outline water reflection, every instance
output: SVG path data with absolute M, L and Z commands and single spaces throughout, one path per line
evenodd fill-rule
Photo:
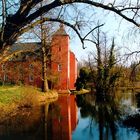
M 6 119 L 2 122 L 0 124 L 0 139 L 3 140 L 37 140 L 43 140 L 44 138 L 44 133 L 41 133 L 44 131 L 43 112 L 42 107 L 36 107 L 34 108 L 20 108 L 20 110 L 16 113 L 9 117 L 11 118 Z
M 99 140 L 130 140 L 137 140 L 138 138 L 138 133 L 128 129 L 123 126 L 122 121 L 124 118 L 126 111 L 131 109 L 130 106 L 126 105 L 127 104 L 123 102 L 127 102 L 127 98 L 124 96 L 125 98 L 122 98 L 123 96 L 115 97 L 117 96 L 99 96 L 91 94 L 87 95 L 78 95 L 77 98 L 77 104 L 79 108 L 79 122 L 75 132 L 73 134 L 73 140 L 78 140 L 76 139 L 84 140 L 88 139 Z M 131 106 L 135 105 L 132 103 L 134 103 L 131 99 Z M 130 137 L 131 135 L 131 139 Z
M 40 107 L 30 108 L 26 108 L 20 109 L 18 113 L 6 120 L 2 124 L 0 121 L 0 139 L 3 140 L 62 140 L 139 140 L 139 133 L 135 131 L 137 129 L 130 129 L 135 119 L 137 124 L 136 118 L 133 118 L 137 109 L 137 105 L 140 105 L 135 102 L 135 98 L 134 94 L 116 94 L 113 96 L 98 96 L 94 94 L 90 93 L 91 94 L 79 95 L 76 96 L 67 94 L 68 95 L 61 95 L 58 100 L 52 103 L 49 103 Z M 127 122 L 132 122 L 131 125 Z
M 0 139 L 3 140 L 53 140 L 72 140 L 71 135 L 77 124 L 77 108 L 74 95 L 64 95 L 59 97 L 59 98 L 56 102 L 44 105 L 40 107 L 30 108 L 29 109 L 25 108 L 20 110 L 19 111 L 15 116 L 11 117 L 3 123 L 0 123 Z
M 131 114 L 127 115 L 123 122 L 124 125 L 128 127 L 136 129 L 140 134 L 140 93 L 136 93 L 136 103 L 137 107 L 134 113 L 129 113 Z
M 72 132 L 75 128 L 77 123 L 77 108 L 75 100 L 75 96 L 73 95 L 62 95 L 64 96 L 60 96 L 57 102 L 54 103 L 49 106 L 49 112 L 47 122 L 48 122 L 47 131 L 48 129 L 47 135 L 48 133 L 47 140 L 69 140 L 73 139 L 71 137 Z

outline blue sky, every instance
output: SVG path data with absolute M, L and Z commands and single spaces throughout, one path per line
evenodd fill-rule
M 117 47 L 121 48 L 120 52 L 123 54 L 139 49 L 139 47 L 140 41 L 139 43 L 140 37 L 135 33 L 131 33 L 131 30 L 134 30 L 134 26 L 133 24 L 126 21 L 120 17 L 111 12 L 109 13 L 106 11 L 102 11 L 104 10 L 97 9 L 97 12 L 94 18 L 100 20 L 100 23 L 105 23 L 104 27 L 100 28 L 103 29 L 101 30 L 107 33 L 107 36 L 110 41 L 114 36 L 115 38 L 115 42 L 117 46 Z M 86 59 L 89 51 L 95 51 L 95 47 L 91 44 L 89 43 L 84 45 L 88 48 L 84 49 L 83 50 L 79 39 L 75 36 L 71 38 L 71 50 L 75 53 L 78 60 L 80 60 L 84 58 Z

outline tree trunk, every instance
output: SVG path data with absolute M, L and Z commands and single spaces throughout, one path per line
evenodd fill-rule
M 47 74 L 47 68 L 46 64 L 47 58 L 45 50 L 45 45 L 43 42 L 42 47 L 42 92 L 47 92 L 49 88 L 48 87 Z

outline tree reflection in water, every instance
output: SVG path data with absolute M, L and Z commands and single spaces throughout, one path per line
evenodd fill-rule
M 124 125 L 128 127 L 136 129 L 138 133 L 139 132 L 140 134 L 140 93 L 138 93 L 134 96 L 136 96 L 136 100 L 137 108 L 135 112 L 136 113 L 130 114 L 127 116 L 126 117 L 123 122 Z
M 111 134 L 112 139 L 111 137 L 112 140 L 116 140 L 117 138 L 116 139 L 117 126 L 119 121 L 121 117 L 122 112 L 121 111 L 119 107 L 119 103 L 114 97 L 107 95 L 109 96 L 98 96 L 98 94 L 95 95 L 91 94 L 87 96 L 83 95 L 77 95 L 77 99 L 76 97 L 78 107 L 80 107 L 80 111 L 81 115 L 82 118 L 89 117 L 91 118 L 88 126 L 88 128 L 89 126 L 91 130 L 92 128 L 93 123 L 93 119 L 98 126 L 99 135 L 99 139 L 102 140 L 108 140 Z M 90 134 L 91 136 L 93 135 L 92 132 L 93 132 L 92 129 Z

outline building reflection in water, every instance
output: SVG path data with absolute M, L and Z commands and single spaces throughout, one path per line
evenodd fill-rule
M 40 107 L 30 108 L 24 109 L 20 111 L 13 117 L 11 117 L 3 123 L 0 123 L 0 140 L 28 140 L 71 140 L 72 131 L 74 130 L 77 124 L 77 107 L 75 101 L 75 96 L 66 94 L 67 95 L 61 95 L 57 101 L 52 103 L 47 103 L 47 104 Z
M 46 123 L 47 132 L 44 134 L 47 134 L 46 139 L 49 140 L 71 140 L 72 138 L 72 131 L 76 128 L 77 122 L 77 108 L 75 100 L 75 96 L 73 95 L 61 95 L 57 101 L 56 102 L 49 105 L 49 111 L 46 122 L 47 124 Z

